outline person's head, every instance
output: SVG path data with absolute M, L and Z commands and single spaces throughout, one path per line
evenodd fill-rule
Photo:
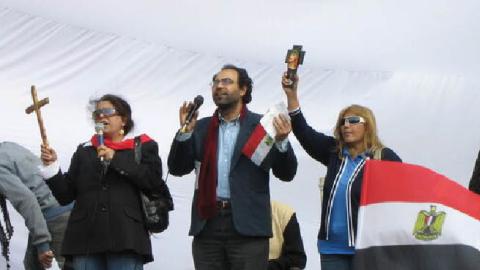
M 251 95 L 253 83 L 246 70 L 232 65 L 224 65 L 220 71 L 213 76 L 212 81 L 212 96 L 215 103 L 219 108 L 228 108 L 236 105 L 240 102 L 243 104 L 248 104 L 252 99 Z
M 368 150 L 372 151 L 383 148 L 383 146 L 378 136 L 377 132 L 376 121 L 373 113 L 369 108 L 359 105 L 353 104 L 341 110 L 338 117 L 334 132 L 334 136 L 337 141 L 338 150 L 340 155 L 345 146 L 358 149 L 362 152 Z
M 122 138 L 133 129 L 134 125 L 131 114 L 131 108 L 127 101 L 117 95 L 107 94 L 98 99 L 92 100 L 89 103 L 94 106 L 94 110 L 92 114 L 92 117 L 95 123 L 104 123 L 104 136 L 111 139 Z

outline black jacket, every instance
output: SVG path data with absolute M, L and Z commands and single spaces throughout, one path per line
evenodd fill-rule
M 478 194 L 480 194 L 480 152 L 479 152 L 477 157 L 472 175 L 471 179 L 469 183 L 469 189 L 474 192 Z
M 308 125 L 302 113 L 292 116 L 292 128 L 294 134 L 307 153 L 313 158 L 319 161 L 328 168 L 324 183 L 320 231 L 317 239 L 326 240 L 328 235 L 328 223 L 330 211 L 333 205 L 333 188 L 338 185 L 334 185 L 339 171 L 343 165 L 343 160 L 339 158 L 336 148 L 336 141 L 334 137 L 328 136 L 318 132 Z M 350 192 L 347 197 L 349 201 L 347 205 L 351 210 L 351 214 L 348 219 L 350 245 L 354 246 L 357 224 L 357 219 L 363 174 L 363 167 L 352 181 Z M 382 160 L 401 161 L 394 151 L 385 147 L 382 151 Z
M 158 147 L 156 142 L 150 141 L 142 144 L 142 161 L 140 165 L 135 162 L 133 149 L 123 150 L 117 150 L 104 177 L 102 173 L 102 165 L 97 156 L 96 149 L 89 143 L 83 144 L 78 147 L 72 158 L 68 173 L 64 174 L 60 173 L 46 181 L 57 199 L 63 206 L 75 200 L 76 202 L 71 214 L 65 234 L 62 252 L 64 256 L 80 255 L 110 252 L 118 253 L 123 252 L 132 252 L 143 256 L 145 263 L 153 260 L 149 235 L 144 225 L 139 194 L 139 189 L 146 190 L 161 188 L 162 165 L 158 153 Z
M 307 261 L 306 253 L 305 253 L 299 225 L 294 212 L 283 231 L 283 240 L 282 252 L 279 258 L 275 259 L 269 260 L 268 270 L 288 270 L 292 267 L 296 267 L 299 269 L 304 269 Z

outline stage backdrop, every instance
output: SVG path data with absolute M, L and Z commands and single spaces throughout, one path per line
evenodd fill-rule
M 181 103 L 200 94 L 206 98 L 199 117 L 211 115 L 214 109 L 209 86 L 212 75 L 228 62 L 247 68 L 254 81 L 253 100 L 248 108 L 261 113 L 274 103 L 285 100 L 280 84 L 281 73 L 285 70 L 284 53 L 295 41 L 294 36 L 277 56 L 278 61 L 256 61 L 254 57 L 249 58 L 224 56 L 170 47 L 158 42 L 151 42 L 73 25 L 0 6 L 0 105 L 1 119 L 0 140 L 18 142 L 38 154 L 41 140 L 34 115 L 26 115 L 24 109 L 31 104 L 30 86 L 36 84 L 40 98 L 49 97 L 50 103 L 42 111 L 50 144 L 56 149 L 63 169 L 68 169 L 70 158 L 77 145 L 88 140 L 94 131 L 88 108 L 88 100 L 109 93 L 121 95 L 131 103 L 136 127 L 133 134 L 147 133 L 158 142 L 164 170 L 170 144 L 178 127 L 178 108 Z M 299 90 L 302 109 L 310 124 L 320 131 L 331 134 L 338 111 L 354 102 L 368 106 L 376 113 L 380 136 L 385 144 L 396 151 L 405 162 L 424 165 L 467 186 L 479 145 L 478 103 L 480 105 L 480 81 L 473 70 L 466 72 L 438 72 L 433 69 L 422 69 L 414 71 L 365 69 L 335 68 L 322 67 L 322 62 L 314 56 L 321 46 L 320 42 L 307 48 L 306 62 L 300 69 L 300 83 Z M 298 174 L 292 183 L 283 183 L 272 177 L 271 184 L 272 198 L 288 203 L 296 209 L 308 258 L 307 269 L 319 269 L 319 257 L 315 246 L 320 216 L 318 181 L 325 173 L 325 168 L 313 160 L 303 151 L 294 137 L 290 136 L 299 160 Z M 155 260 L 144 269 L 193 269 L 191 250 L 191 238 L 187 237 L 194 180 L 193 174 L 182 178 L 168 177 L 168 183 L 174 196 L 175 206 L 168 231 L 152 237 Z M 13 214 L 15 234 L 12 240 L 12 269 L 22 269 L 22 259 L 27 236 L 23 221 L 17 214 Z M 228 45 L 253 50 L 256 43 L 228 43 Z M 266 32 L 264 43 L 270 42 Z M 0 257 L 0 269 L 5 262 Z M 458 54 L 460 50 L 445 53 Z

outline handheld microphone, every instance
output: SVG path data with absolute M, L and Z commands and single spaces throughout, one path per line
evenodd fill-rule
M 184 131 L 185 131 L 186 127 L 190 123 L 194 116 L 196 111 L 198 111 L 198 110 L 203 103 L 204 99 L 203 96 L 199 95 L 198 95 L 194 98 L 192 106 L 190 108 L 184 124 L 181 130 Z
M 105 126 L 104 123 L 99 122 L 95 124 L 95 131 L 97 135 L 97 140 L 99 144 L 100 145 L 104 145 L 104 140 L 103 131 Z M 100 159 L 103 163 L 104 160 L 104 157 L 102 156 L 101 155 Z

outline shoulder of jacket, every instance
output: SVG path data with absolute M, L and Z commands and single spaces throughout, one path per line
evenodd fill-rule
M 263 116 L 263 115 L 250 111 L 249 110 L 245 116 L 244 121 L 247 125 L 254 125 L 260 123 L 260 121 Z
M 18 143 L 5 141 L 5 142 L 0 143 L 0 154 L 2 159 L 6 159 L 7 158 L 11 160 L 16 161 L 24 159 L 29 159 L 27 160 L 36 161 L 34 160 L 38 158 L 37 157 L 32 151 L 23 146 L 19 144 Z
M 382 160 L 386 160 L 401 161 L 401 159 L 395 151 L 390 148 L 386 147 L 385 146 L 382 150 Z
M 158 143 L 154 140 L 152 138 L 152 140 L 142 143 L 142 152 L 154 152 L 158 155 Z M 143 153 L 145 154 L 147 153 Z
M 212 116 L 207 116 L 209 117 L 205 117 L 198 120 L 197 125 L 200 126 L 208 125 L 208 124 L 212 118 Z
M 84 148 L 91 147 L 94 145 L 90 142 L 92 141 L 85 141 L 87 142 L 80 143 L 78 146 L 78 148 Z
M 394 154 L 395 152 L 391 149 L 387 147 L 383 147 L 381 150 L 382 156 Z
M 249 113 L 251 118 L 252 117 L 253 119 L 260 120 L 263 116 L 263 114 L 255 113 L 257 112 L 248 111 L 248 115 Z
M 4 148 L 8 149 L 8 151 L 16 151 L 27 152 L 31 152 L 30 150 L 21 145 L 17 143 L 8 141 L 3 141 L 5 142 L 1 142 L 0 145 L 3 149 Z

